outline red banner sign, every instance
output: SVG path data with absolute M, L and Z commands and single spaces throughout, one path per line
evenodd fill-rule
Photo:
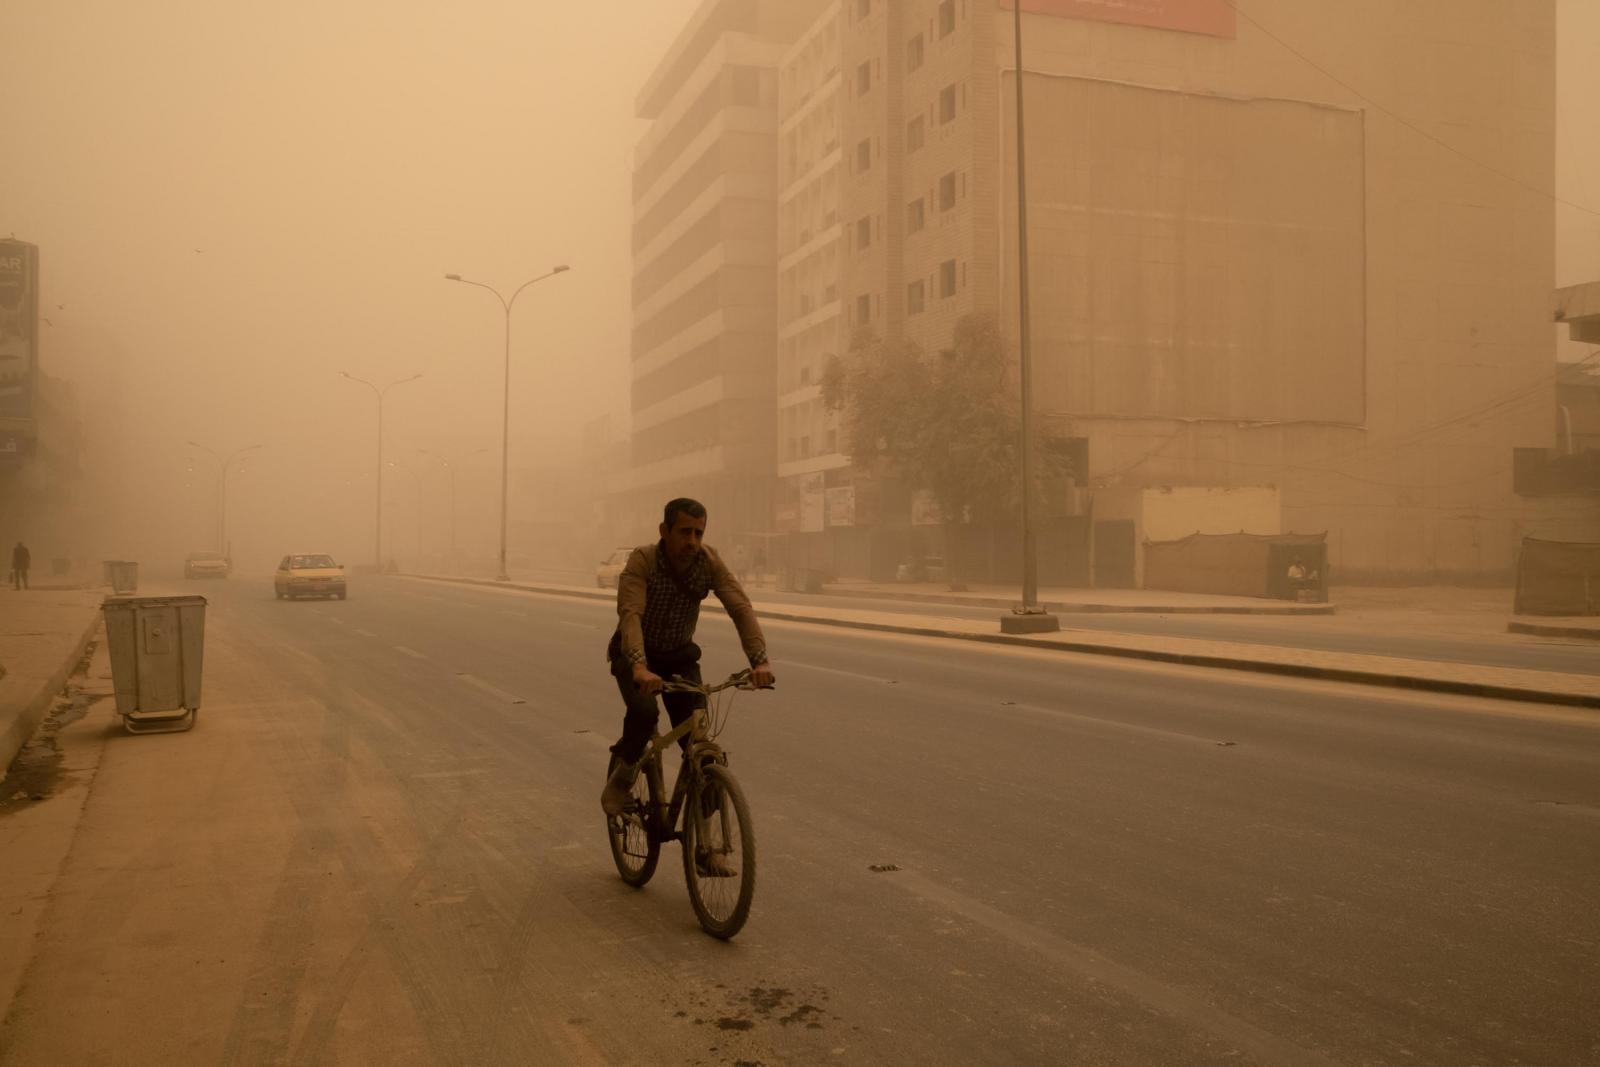
M 1055 16 L 1121 23 L 1232 38 L 1236 33 L 1235 9 L 1225 0 L 1021 0 L 1023 12 Z M 1014 0 L 999 0 L 1001 9 L 1010 10 Z

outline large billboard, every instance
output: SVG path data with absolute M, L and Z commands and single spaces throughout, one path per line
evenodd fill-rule
M 1063 17 L 1120 23 L 1232 38 L 1236 35 L 1235 12 L 1228 0 L 1021 0 L 1023 12 Z M 1009 11 L 1013 6 L 1013 0 L 1000 0 L 1000 7 Z
M 0 452 L 11 454 L 31 451 L 34 429 L 33 405 L 38 343 L 38 251 L 35 245 L 8 239 L 0 241 Z

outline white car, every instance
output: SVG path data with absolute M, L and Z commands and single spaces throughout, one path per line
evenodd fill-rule
M 231 563 L 224 554 L 216 552 L 193 552 L 185 560 L 185 578 L 191 579 L 203 577 L 228 577 L 231 571 Z
M 597 583 L 600 588 L 617 588 L 619 577 L 634 549 L 630 547 L 615 548 L 607 559 L 600 564 L 597 573 Z

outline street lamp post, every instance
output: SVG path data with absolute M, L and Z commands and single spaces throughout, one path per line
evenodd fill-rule
M 354 376 L 342 370 L 337 373 L 346 379 L 365 385 L 373 391 L 378 401 L 375 534 L 375 565 L 381 574 L 383 567 L 383 561 L 381 549 L 382 539 L 382 489 L 384 464 L 383 455 L 383 425 L 384 421 L 383 404 L 387 391 L 395 386 L 413 381 L 422 377 L 421 373 L 391 382 L 381 387 L 369 381 Z
M 226 539 L 226 480 L 234 460 L 247 453 L 264 447 L 259 444 L 243 447 L 229 454 L 225 459 L 208 447 L 190 439 L 187 444 L 211 455 L 218 465 L 217 546 L 217 551 L 227 558 L 232 558 Z
M 1059 631 L 1059 620 L 1039 606 L 1037 591 L 1037 549 L 1033 510 L 1032 458 L 1031 331 L 1029 296 L 1029 276 L 1022 41 L 1021 0 L 1012 0 L 1015 52 L 1017 202 L 1018 218 L 1020 383 L 1023 574 L 1023 604 L 1001 619 L 1001 631 L 1011 633 Z
M 451 568 L 458 566 L 457 529 L 457 482 L 456 475 L 459 464 L 466 459 L 487 452 L 488 448 L 480 448 L 466 454 L 453 461 L 441 454 L 424 449 L 418 449 L 419 453 L 437 461 L 445 468 L 449 475 L 450 481 L 450 563 Z
M 504 311 L 504 366 L 501 483 L 500 538 L 497 581 L 509 581 L 507 567 L 509 399 L 510 336 L 511 310 L 517 298 L 529 286 L 570 269 L 567 264 L 553 266 L 550 271 L 528 280 L 516 289 L 508 299 L 492 286 L 465 278 L 458 274 L 451 273 L 443 276 L 448 280 L 485 289 L 493 293 L 501 303 Z

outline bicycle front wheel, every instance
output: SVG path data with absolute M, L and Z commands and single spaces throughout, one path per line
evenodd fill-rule
M 607 817 L 608 838 L 614 862 L 623 881 L 634 888 L 643 887 L 652 877 L 658 863 L 660 842 L 652 827 L 658 800 L 656 786 L 657 778 L 648 767 L 643 767 L 635 780 L 627 808 L 620 814 Z M 614 754 L 608 766 L 607 778 L 618 762 Z
M 685 808 L 683 840 L 683 859 L 689 896 L 699 922 L 708 933 L 723 940 L 733 937 L 747 921 L 754 893 L 756 869 L 755 841 L 749 808 L 739 785 L 724 767 L 713 764 L 701 769 L 698 785 L 691 787 Z

